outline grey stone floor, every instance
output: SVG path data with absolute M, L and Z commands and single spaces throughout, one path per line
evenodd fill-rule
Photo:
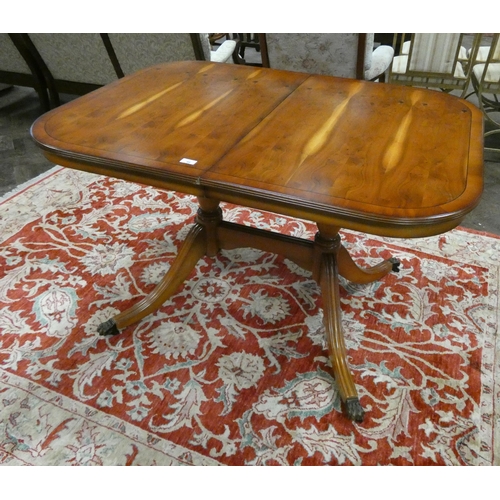
M 29 133 L 31 125 L 41 112 L 36 93 L 32 89 L 17 87 L 0 91 L 0 196 L 10 191 L 19 185 L 53 167 L 45 158 L 34 144 Z M 485 184 L 484 193 L 478 207 L 465 218 L 461 225 L 465 227 L 500 235 L 500 152 L 485 152 Z M 62 101 L 70 101 L 74 96 L 64 96 Z
M 30 137 L 29 130 L 32 123 L 41 113 L 38 98 L 34 90 L 20 87 L 10 87 L 12 88 L 0 91 L 0 196 L 26 181 L 53 167 L 35 145 Z

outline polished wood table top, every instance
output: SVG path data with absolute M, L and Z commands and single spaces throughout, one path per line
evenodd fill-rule
M 147 68 L 45 114 L 32 126 L 32 137 L 51 161 L 65 166 L 196 195 L 200 205 L 196 220 L 170 269 L 152 293 L 127 310 L 98 326 L 101 335 L 113 335 L 154 311 L 178 289 L 203 255 L 216 255 L 219 250 L 248 246 L 281 254 L 310 271 L 322 290 L 325 329 L 335 378 L 348 418 L 362 422 L 364 413 L 349 367 L 341 321 L 338 274 L 355 283 L 371 283 L 400 268 L 394 257 L 365 270 L 356 265 L 341 242 L 339 230 L 345 228 L 394 237 L 415 237 L 439 234 L 456 226 L 478 202 L 483 188 L 483 118 L 481 112 L 468 102 L 437 91 L 268 69 L 207 62 L 180 62 Z M 310 220 L 319 226 L 314 242 L 222 221 L 221 200 Z
M 32 136 L 55 163 L 84 169 L 253 207 L 386 236 L 426 236 L 443 232 L 456 226 L 477 203 L 482 191 L 482 114 L 473 104 L 439 92 L 407 87 L 252 67 L 202 62 L 181 62 L 152 67 L 118 81 L 49 113 L 35 123 Z

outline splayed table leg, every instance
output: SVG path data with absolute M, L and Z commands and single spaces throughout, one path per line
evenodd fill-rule
M 338 270 L 339 274 L 352 283 L 361 284 L 367 284 L 381 279 L 391 272 L 399 272 L 400 262 L 397 258 L 390 258 L 370 268 L 360 268 L 353 260 L 344 246 L 341 245 L 337 256 Z
M 214 246 L 214 229 L 220 222 L 222 217 L 218 202 L 199 198 L 200 206 L 195 224 L 191 229 L 170 269 L 152 292 L 132 307 L 99 325 L 98 334 L 105 336 L 118 334 L 124 328 L 135 323 L 156 310 L 167 300 L 171 297 L 188 277 L 200 259 L 206 255 L 214 255 L 217 250 Z
M 319 231 L 315 239 L 315 260 L 313 264 L 313 276 L 321 287 L 323 300 L 324 322 L 328 342 L 330 358 L 341 398 L 345 405 L 346 414 L 348 418 L 357 422 L 362 422 L 364 417 L 364 411 L 360 403 L 355 384 L 348 364 L 341 317 L 338 274 L 353 282 L 365 284 L 382 278 L 390 272 L 399 270 L 399 261 L 395 259 L 388 259 L 377 265 L 367 269 L 362 269 L 356 265 L 341 242 L 339 234 L 339 228 L 322 225 L 318 225 Z

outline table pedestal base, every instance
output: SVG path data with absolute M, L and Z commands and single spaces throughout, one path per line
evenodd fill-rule
M 362 269 L 356 265 L 341 242 L 339 234 L 340 228 L 318 224 L 319 229 L 314 242 L 223 221 L 218 201 L 205 198 L 198 198 L 200 206 L 195 224 L 190 231 L 170 269 L 161 281 L 149 295 L 127 310 L 101 324 L 98 328 L 99 335 L 114 335 L 124 328 L 140 320 L 156 310 L 175 293 L 182 283 L 186 280 L 197 263 L 204 255 L 215 256 L 221 249 L 228 250 L 244 247 L 250 247 L 284 256 L 303 268 L 312 272 L 314 278 L 320 285 L 323 298 L 324 321 L 334 374 L 348 418 L 358 422 L 363 420 L 364 414 L 348 364 L 341 321 L 338 274 L 357 284 L 366 284 L 382 278 L 392 271 L 399 271 L 399 262 L 395 259 L 388 259 L 368 269 Z

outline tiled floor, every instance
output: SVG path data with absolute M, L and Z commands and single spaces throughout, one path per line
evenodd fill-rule
M 0 196 L 8 192 L 24 182 L 51 168 L 53 165 L 49 163 L 34 144 L 30 137 L 29 130 L 32 123 L 41 113 L 37 94 L 32 89 L 19 87 L 13 87 L 9 89 L 0 91 Z
M 0 91 L 0 196 L 10 191 L 15 187 L 49 169 L 53 166 L 41 153 L 31 140 L 29 133 L 30 126 L 41 113 L 36 93 L 31 89 L 18 87 L 14 87 L 9 89 Z M 500 235 L 500 152 L 485 152 L 485 190 L 479 206 L 462 221 L 462 226 Z M 65 96 L 65 101 L 70 100 L 74 96 Z

